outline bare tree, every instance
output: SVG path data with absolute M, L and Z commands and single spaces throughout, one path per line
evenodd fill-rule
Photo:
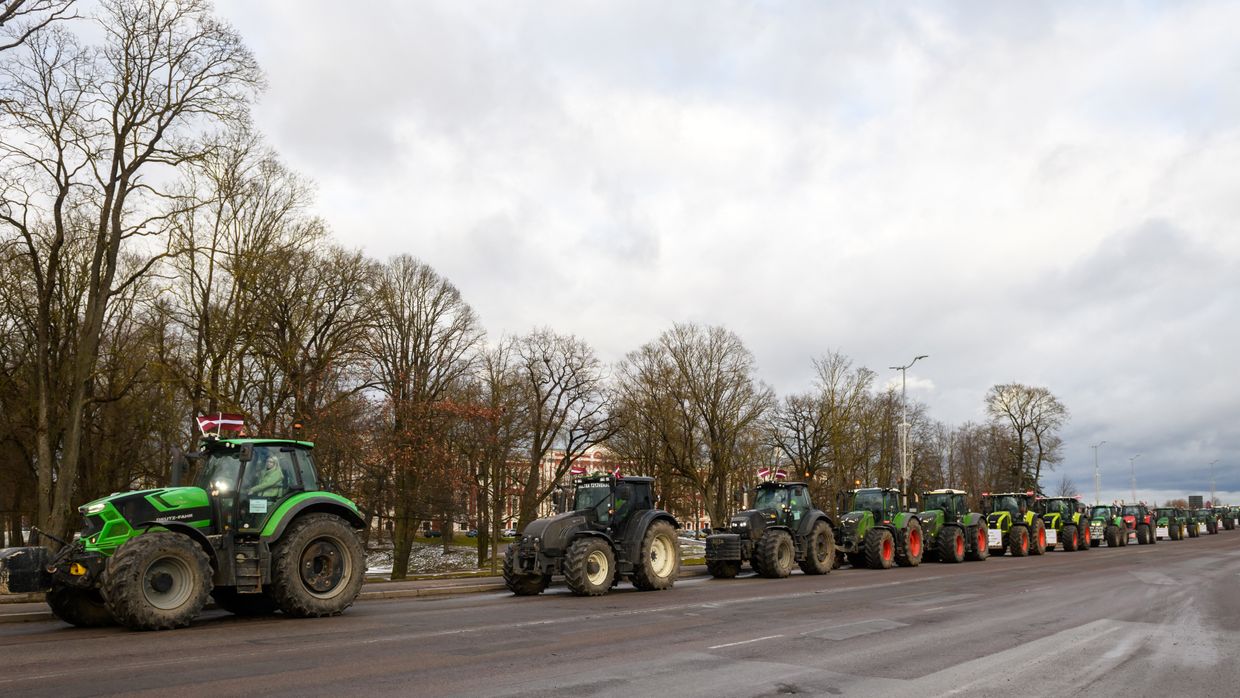
M 1078 496 L 1078 487 L 1067 474 L 1063 474 L 1057 487 L 1055 496 L 1062 497 L 1074 497 Z
M 182 204 L 161 184 L 169 179 L 169 170 L 201 157 L 208 146 L 202 135 L 207 127 L 244 121 L 261 74 L 235 32 L 210 16 L 207 4 L 198 0 L 109 0 L 102 5 L 99 24 L 104 40 L 98 50 L 82 47 L 70 35 L 55 29 L 30 36 L 25 54 L 4 68 L 6 105 L 0 125 L 22 135 L 0 143 L 0 224 L 5 228 L 4 239 L 17 241 L 35 290 L 34 344 L 37 366 L 37 450 L 41 523 L 56 534 L 68 535 L 82 437 L 83 417 L 88 401 L 110 303 L 170 253 L 156 242 L 165 234 L 170 212 Z M 58 295 L 67 257 L 75 246 L 83 246 L 88 261 L 80 317 L 72 342 L 62 440 L 54 439 L 53 403 L 52 356 L 52 302 Z M 122 249 L 144 256 L 143 262 L 120 276 Z
M 48 27 L 55 22 L 77 17 L 71 11 L 76 0 L 0 0 L 0 31 L 5 38 L 0 38 L 0 51 L 16 48 L 32 37 L 35 33 Z
M 571 463 L 592 447 L 608 439 L 616 431 L 607 409 L 603 369 L 592 348 L 577 337 L 556 334 L 547 329 L 539 329 L 520 339 L 517 346 L 525 396 L 528 434 L 527 470 L 524 474 L 518 521 L 519 530 L 537 517 L 538 505 L 547 498 L 571 467 Z M 552 477 L 547 481 L 542 480 L 542 461 L 555 448 L 563 453 L 555 465 Z
M 1019 489 L 1038 488 L 1043 465 L 1051 467 L 1061 460 L 1061 440 L 1057 432 L 1066 424 L 1069 414 L 1067 408 L 1046 388 L 1012 383 L 993 386 L 986 395 L 986 410 L 992 420 L 1005 426 L 1011 437 L 1011 450 L 1006 460 L 1008 481 L 1000 485 Z

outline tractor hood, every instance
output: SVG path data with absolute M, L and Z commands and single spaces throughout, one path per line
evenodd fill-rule
M 754 509 L 740 512 L 732 516 L 729 522 L 729 532 L 739 535 L 743 538 L 757 540 L 768 525 L 774 524 L 778 518 L 777 512 L 773 509 Z
M 527 525 L 521 536 L 522 541 L 536 541 L 543 550 L 561 551 L 566 548 L 574 532 L 588 527 L 587 509 L 558 514 L 551 517 L 536 520 Z
M 155 489 L 114 493 L 87 503 L 79 507 L 79 512 L 86 516 L 96 515 L 104 511 L 110 506 L 122 512 L 137 511 L 144 506 L 149 506 L 156 512 L 172 512 L 189 507 L 206 506 L 209 501 L 206 491 L 197 487 L 171 487 Z M 134 523 L 140 523 L 127 515 L 126 519 Z
M 181 523 L 199 528 L 209 528 L 212 523 L 212 510 L 206 490 L 195 487 L 176 487 L 116 493 L 90 502 L 80 507 L 79 511 L 84 517 L 82 536 L 89 550 L 109 553 L 126 540 L 133 529 L 148 524 Z

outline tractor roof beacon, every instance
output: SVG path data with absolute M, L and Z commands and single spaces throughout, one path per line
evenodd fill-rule
M 554 575 L 562 574 L 571 592 L 579 597 L 604 595 L 623 578 L 627 577 L 640 591 L 671 589 L 679 573 L 680 549 L 676 531 L 679 525 L 670 513 L 653 507 L 653 478 L 598 474 L 574 479 L 572 510 L 532 522 L 522 531 L 519 539 L 507 547 L 504 563 L 504 578 L 507 587 L 516 595 L 536 595 L 546 589 Z
M 790 574 L 794 561 L 807 574 L 825 574 L 831 572 L 835 559 L 833 523 L 825 513 L 813 506 L 807 485 L 802 482 L 780 482 L 763 482 L 757 487 L 753 509 L 740 512 L 731 517 L 728 528 L 709 535 L 706 539 L 706 561 L 708 570 L 715 578 L 734 578 L 738 573 L 746 560 L 761 577 L 782 578 Z
M 151 630 L 184 627 L 198 615 L 210 594 L 220 607 L 240 615 L 280 612 L 297 617 L 338 615 L 355 601 L 364 578 L 365 560 L 357 532 L 366 522 L 355 503 L 320 487 L 309 442 L 277 439 L 206 439 L 201 453 L 174 456 L 172 483 L 170 487 L 112 494 L 79 507 L 85 523 L 80 538 L 53 555 L 44 548 L 15 548 L 0 552 L 0 591 L 45 591 L 53 613 L 78 627 L 116 623 L 136 629 Z M 192 474 L 193 485 L 181 486 L 182 477 Z

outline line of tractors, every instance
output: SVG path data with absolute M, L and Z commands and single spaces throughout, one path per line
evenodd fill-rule
M 147 631 L 187 626 L 212 598 L 217 606 L 238 615 L 328 616 L 341 613 L 357 599 L 365 574 L 365 557 L 358 534 L 367 521 L 354 503 L 320 484 L 309 442 L 282 439 L 208 438 L 199 452 L 174 456 L 170 487 L 118 493 L 82 505 L 83 529 L 72 541 L 55 540 L 56 550 L 38 546 L 0 549 L 0 593 L 44 592 L 53 613 L 73 625 L 89 627 L 117 624 Z M 1088 507 L 1072 497 L 1037 498 L 1031 491 L 982 495 L 982 512 L 969 511 L 967 492 L 945 488 L 922 493 L 919 507 L 909 506 L 899 489 L 870 487 L 840 493 L 835 519 L 813 505 L 807 483 L 776 480 L 758 485 L 753 507 L 735 515 L 705 539 L 706 567 L 715 578 L 735 578 L 747 562 L 760 577 L 787 578 L 795 564 L 806 574 L 821 575 L 844 565 L 877 569 L 918 565 L 928 558 L 947 563 L 985 560 L 992 555 L 1040 555 L 1059 546 L 1065 551 L 1182 539 L 1236 527 L 1238 508 L 1186 510 L 1135 505 Z M 655 507 L 654 478 L 601 473 L 577 478 L 558 507 L 563 512 L 532 522 L 506 550 L 502 571 L 507 588 L 518 596 L 539 595 L 559 575 L 574 595 L 598 597 L 625 580 L 644 591 L 671 589 L 680 572 L 681 551 L 675 516 Z

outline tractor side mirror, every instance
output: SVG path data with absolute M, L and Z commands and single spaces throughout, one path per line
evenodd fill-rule
M 253 459 L 253 445 L 249 443 L 246 443 L 241 445 L 238 458 L 241 463 L 247 463 Z

